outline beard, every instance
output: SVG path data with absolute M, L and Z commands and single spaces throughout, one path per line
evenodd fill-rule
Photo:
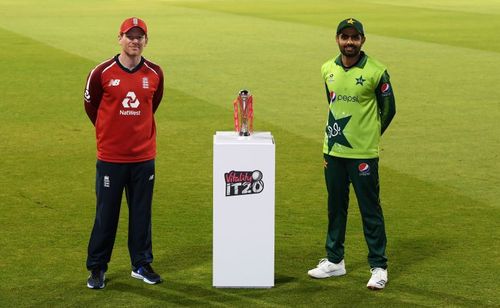
M 355 57 L 359 55 L 360 53 L 361 48 L 357 46 L 353 45 L 347 45 L 343 47 L 341 47 L 339 48 L 343 56 L 344 55 L 346 57 Z

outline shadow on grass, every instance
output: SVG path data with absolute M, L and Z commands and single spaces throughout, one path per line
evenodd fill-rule
M 265 299 L 259 299 L 258 296 L 262 296 L 269 292 L 269 289 L 220 289 L 209 286 L 203 287 L 198 284 L 188 284 L 184 283 L 167 281 L 158 285 L 137 287 L 137 285 L 119 282 L 109 286 L 108 289 L 128 293 L 133 293 L 137 296 L 147 298 L 165 303 L 166 305 L 197 306 L 230 306 L 241 305 L 262 306 L 275 305 L 271 300 Z M 284 277 L 285 280 L 290 279 L 292 277 Z
M 420 264 L 425 263 L 426 259 L 440 255 L 446 255 L 447 250 L 453 249 L 452 243 L 449 243 L 444 240 L 439 240 L 435 238 L 407 238 L 409 239 L 400 240 L 394 243 L 392 248 L 391 261 L 389 268 L 390 279 L 395 281 L 398 277 L 410 274 L 414 275 Z M 439 246 L 439 250 L 433 248 L 438 245 Z
M 95 301 L 95 296 L 100 297 L 104 295 L 103 293 L 123 293 L 132 294 L 136 297 L 140 298 L 144 298 L 144 303 L 161 302 L 167 305 L 194 306 L 238 306 L 242 305 L 259 306 L 279 306 L 278 303 L 273 302 L 273 296 L 267 298 L 266 295 L 271 294 L 269 288 L 215 288 L 211 286 L 203 286 L 198 283 L 191 284 L 168 280 L 156 285 L 148 285 L 138 280 L 132 279 L 126 282 L 120 279 L 115 280 L 112 276 L 106 279 L 106 287 L 102 290 L 86 290 L 84 291 L 95 292 L 93 298 L 86 302 L 79 301 L 79 305 L 85 306 L 90 305 Z M 284 287 L 288 284 L 295 282 L 298 278 L 277 274 L 275 280 L 275 285 L 274 289 L 278 289 Z M 77 287 L 82 288 L 83 284 Z M 276 302 L 280 299 L 274 299 Z
M 279 287 L 278 288 L 289 283 L 295 282 L 298 279 L 295 277 L 280 275 L 279 274 L 275 276 L 275 287 Z
M 222 289 L 185 283 L 169 281 L 153 286 L 143 284 L 139 281 L 127 283 L 121 282 L 112 283 L 107 286 L 104 292 L 118 292 L 131 294 L 138 299 L 143 298 L 145 304 L 162 303 L 166 305 L 219 307 L 224 306 L 229 307 L 244 306 L 263 307 L 267 306 L 278 307 L 286 307 L 294 305 L 294 301 L 297 296 L 302 299 L 311 296 L 324 298 L 324 305 L 319 304 L 324 307 L 333 305 L 354 307 L 359 306 L 364 306 L 370 303 L 375 305 L 385 303 L 389 300 L 395 306 L 417 306 L 416 300 L 421 303 L 457 306 L 480 307 L 494 306 L 493 304 L 489 305 L 483 301 L 475 300 L 462 296 L 405 285 L 397 284 L 393 290 L 390 283 L 386 290 L 378 292 L 371 291 L 356 283 L 354 288 L 348 276 L 337 279 L 317 280 L 309 279 L 301 281 L 291 289 L 277 283 L 276 287 L 271 289 Z M 292 277 L 278 277 L 276 281 L 283 280 L 298 282 Z M 92 304 L 96 299 L 86 302 L 78 302 L 84 306 Z M 303 300 L 295 303 L 299 305 L 306 304 Z
M 436 303 L 440 306 L 452 306 L 475 307 L 498 307 L 498 304 L 491 303 L 491 304 L 486 303 L 485 300 L 476 300 L 455 294 L 449 294 L 444 292 L 434 291 L 428 289 L 424 289 L 418 288 L 414 286 L 403 285 L 399 284 L 397 287 L 399 292 L 398 293 L 404 296 L 409 296 L 413 297 L 417 296 L 423 299 L 422 301 L 428 300 L 429 304 Z

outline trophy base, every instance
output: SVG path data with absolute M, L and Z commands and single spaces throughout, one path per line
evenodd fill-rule
M 239 135 L 242 136 L 250 136 L 250 133 L 248 132 L 239 132 Z

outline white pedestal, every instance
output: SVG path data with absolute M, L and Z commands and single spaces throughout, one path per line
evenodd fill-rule
M 248 137 L 240 137 L 234 132 L 217 132 L 214 136 L 213 177 L 213 287 L 269 288 L 274 286 L 274 244 L 275 152 L 274 139 L 270 132 L 257 132 Z

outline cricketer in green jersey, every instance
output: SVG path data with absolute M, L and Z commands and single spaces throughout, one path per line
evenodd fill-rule
M 366 287 L 378 291 L 384 288 L 388 280 L 387 274 L 386 237 L 384 220 L 379 197 L 379 187 L 378 164 L 380 138 L 389 125 L 395 114 L 395 101 L 390 79 L 385 66 L 364 53 L 361 49 L 366 39 L 362 23 L 353 18 L 341 21 L 337 28 L 336 41 L 340 50 L 340 55 L 326 62 L 321 70 L 326 90 L 327 101 L 329 106 L 323 148 L 325 177 L 328 194 L 328 227 L 326 245 L 327 257 L 321 260 L 317 267 L 308 272 L 309 276 L 317 278 L 346 275 L 344 260 L 344 245 L 349 198 L 349 187 L 352 182 L 358 202 L 362 218 L 365 239 L 369 249 L 368 262 L 371 268 L 371 277 Z

